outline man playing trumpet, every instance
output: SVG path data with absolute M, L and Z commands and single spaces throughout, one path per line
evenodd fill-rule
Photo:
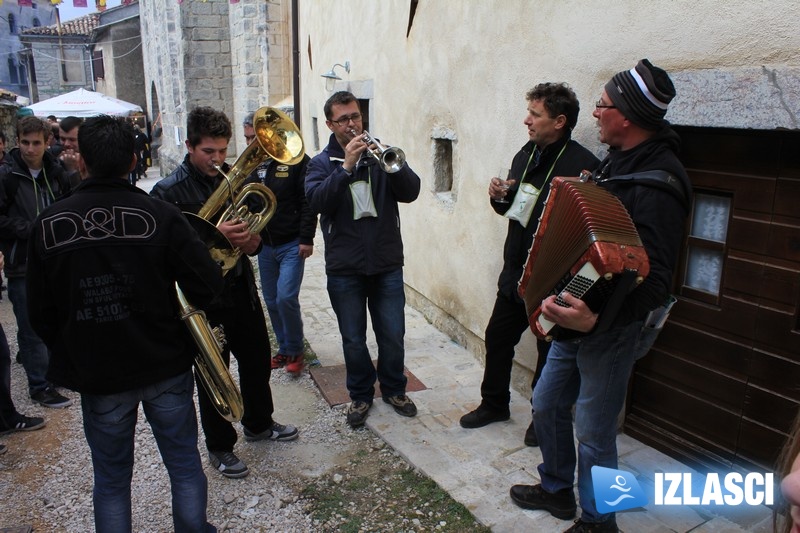
M 346 384 L 352 401 L 347 412 L 347 422 L 352 428 L 364 425 L 373 401 L 375 381 L 379 380 L 382 399 L 402 416 L 414 417 L 418 409 L 405 393 L 407 379 L 404 374 L 404 312 L 403 251 L 398 202 L 410 203 L 416 199 L 420 190 L 420 178 L 406 165 L 389 174 L 384 166 L 366 153 L 370 147 L 365 139 L 360 108 L 354 94 L 342 91 L 331 95 L 324 107 L 327 125 L 332 132 L 328 146 L 310 162 L 306 179 L 306 195 L 312 210 L 320 213 L 324 242 L 328 293 L 339 324 L 347 373 Z M 369 310 L 378 346 L 378 362 L 376 371 L 366 344 L 367 308 Z

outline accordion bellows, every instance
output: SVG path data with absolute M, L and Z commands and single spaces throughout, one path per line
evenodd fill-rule
M 519 293 L 524 301 L 532 330 L 539 338 L 551 339 L 559 336 L 560 328 L 541 316 L 541 301 L 552 294 L 560 295 L 564 290 L 585 301 L 593 312 L 616 315 L 625 295 L 649 274 L 649 263 L 646 252 L 628 212 L 616 196 L 592 182 L 583 182 L 575 178 L 554 177 L 519 284 Z M 536 321 L 547 335 L 542 336 L 535 326 Z M 613 302 L 617 309 L 610 308 L 609 302 Z M 558 303 L 566 306 L 559 298 Z

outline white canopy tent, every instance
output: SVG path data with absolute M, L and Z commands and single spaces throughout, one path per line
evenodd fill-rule
M 28 106 L 26 107 L 32 110 L 35 116 L 42 117 L 53 115 L 58 118 L 73 116 L 83 118 L 104 114 L 112 116 L 128 116 L 135 113 L 141 113 L 142 109 L 140 106 L 98 93 L 81 88 Z

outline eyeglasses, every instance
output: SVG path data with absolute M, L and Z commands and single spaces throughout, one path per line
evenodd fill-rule
M 598 109 L 608 109 L 615 108 L 618 106 L 612 105 L 604 104 L 602 100 L 603 99 L 599 100 L 595 103 L 595 108 Z
M 345 116 L 335 120 L 331 120 L 331 122 L 339 126 L 346 126 L 351 120 L 355 123 L 360 122 L 362 118 L 362 113 L 355 113 L 349 116 Z

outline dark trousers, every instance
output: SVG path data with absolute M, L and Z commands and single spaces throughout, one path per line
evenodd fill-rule
M 512 300 L 498 293 L 494 307 L 485 332 L 486 361 L 483 380 L 481 386 L 482 405 L 495 411 L 508 412 L 510 403 L 510 381 L 515 348 L 524 332 L 530 327 L 524 303 Z M 541 375 L 551 343 L 539 339 L 537 343 L 538 357 L 532 385 L 532 390 Z
M 253 433 L 260 433 L 271 427 L 273 423 L 272 415 L 274 410 L 272 395 L 269 383 L 271 371 L 271 353 L 269 337 L 263 310 L 259 302 L 254 302 L 247 283 L 242 282 L 234 285 L 231 289 L 234 293 L 235 306 L 207 312 L 211 325 L 223 324 L 226 342 L 223 358 L 228 365 L 231 352 L 238 362 L 239 383 L 244 405 L 244 414 L 241 422 L 243 426 Z M 216 411 L 202 383 L 198 380 L 197 388 L 201 422 L 205 436 L 207 449 L 213 451 L 232 451 L 237 439 L 236 429 Z
M 0 324 L 0 431 L 10 429 L 19 416 L 15 408 L 11 395 L 11 383 L 10 379 L 11 373 L 10 369 L 11 361 L 11 356 L 5 332 Z

